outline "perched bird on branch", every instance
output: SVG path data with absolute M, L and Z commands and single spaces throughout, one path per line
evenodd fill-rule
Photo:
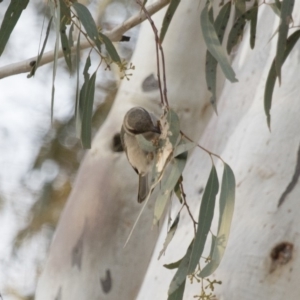
M 121 130 L 121 141 L 129 162 L 139 176 L 138 201 L 140 203 L 145 200 L 149 193 L 149 182 L 148 175 L 152 170 L 152 163 L 155 156 L 155 147 L 153 143 L 159 136 L 161 132 L 158 119 L 151 113 L 141 107 L 134 107 L 127 112 L 124 118 Z

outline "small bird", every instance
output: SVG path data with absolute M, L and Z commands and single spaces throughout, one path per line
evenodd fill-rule
M 150 141 L 159 136 L 161 132 L 158 120 L 153 114 L 141 107 L 134 107 L 127 112 L 124 118 L 121 130 L 121 141 L 129 162 L 139 176 L 138 201 L 140 203 L 145 200 L 149 192 L 148 175 L 152 168 L 152 162 L 154 158 L 154 151 L 142 149 L 138 141 L 138 135 L 142 135 L 146 140 Z

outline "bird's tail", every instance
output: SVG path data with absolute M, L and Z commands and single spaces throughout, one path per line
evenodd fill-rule
M 144 201 L 148 195 L 149 193 L 148 176 L 149 175 L 145 175 L 143 176 L 139 174 L 139 180 L 138 197 L 138 203 L 140 203 Z

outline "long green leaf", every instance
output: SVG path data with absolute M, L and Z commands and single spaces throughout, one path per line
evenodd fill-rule
M 163 245 L 163 249 L 161 250 L 159 254 L 158 259 L 164 254 L 168 246 L 172 240 L 175 234 L 179 223 L 180 217 L 180 212 L 179 212 L 176 217 L 170 228 L 168 232 L 165 240 Z
M 77 14 L 80 21 L 84 27 L 86 31 L 87 34 L 90 38 L 95 44 L 99 51 L 101 52 L 101 42 L 99 38 L 99 33 L 97 27 L 91 14 L 89 10 L 85 6 L 77 2 L 72 4 L 72 6 L 75 10 Z
M 203 278 L 208 276 L 212 274 L 216 270 L 220 263 L 225 251 L 228 241 L 233 213 L 234 209 L 235 195 L 235 179 L 234 174 L 228 164 L 224 164 L 224 170 L 222 180 L 221 192 L 220 197 L 220 204 L 219 206 L 220 210 L 218 231 L 211 256 L 211 260 L 206 266 L 200 273 L 199 276 Z
M 244 0 L 237 0 L 235 1 L 236 17 L 238 17 L 245 13 L 246 9 L 246 1 Z
M 162 43 L 163 41 L 169 26 L 174 15 L 180 2 L 180 0 L 171 0 L 167 10 L 164 17 L 160 34 L 160 42 Z
M 225 76 L 229 81 L 233 82 L 237 82 L 237 79 L 235 78 L 235 74 L 229 62 L 225 52 L 221 45 L 217 35 L 214 27 L 210 20 L 208 10 L 208 5 L 206 5 L 202 11 L 200 21 L 201 19 L 201 26 L 204 39 L 206 43 L 207 47 L 210 52 L 218 62 Z
M 200 208 L 197 230 L 193 247 L 190 261 L 188 269 L 188 273 L 191 274 L 194 272 L 196 267 L 199 262 L 200 258 L 202 255 L 207 237 L 210 229 L 213 217 L 216 197 L 219 189 L 219 184 L 216 170 L 214 165 L 213 165 L 210 173 L 209 178 L 204 191 Z
M 174 291 L 171 295 L 169 295 L 167 300 L 182 300 L 183 298 L 185 287 L 186 281 L 185 279 L 177 289 L 178 290 Z
M 171 282 L 169 287 L 168 294 L 169 296 L 173 294 L 174 292 L 182 287 L 182 285 L 185 281 L 188 274 L 188 268 L 190 260 L 192 250 L 194 241 L 192 241 L 189 246 L 184 257 L 182 258 L 179 266 Z
M 82 123 L 82 136 L 81 134 L 82 144 L 84 149 L 90 149 L 91 147 L 91 127 L 93 112 L 93 107 L 95 90 L 96 72 L 94 72 L 89 81 L 88 84 L 86 92 L 86 98 L 84 102 L 83 112 Z
M 206 53 L 206 62 L 205 67 L 206 81 L 208 89 L 212 94 L 210 101 L 216 113 L 217 113 L 216 100 L 216 88 L 217 66 L 217 61 L 212 54 L 208 51 Z M 230 1 L 224 5 L 221 9 L 214 23 L 214 27 L 217 35 L 220 42 L 220 44 L 222 44 L 225 31 L 229 19 L 231 8 L 231 3 Z
M 60 0 L 61 10 L 60 30 L 61 44 L 65 60 L 70 72 L 72 72 L 72 71 L 71 50 L 68 38 L 66 33 L 66 29 L 67 29 L 66 25 L 70 23 L 71 17 L 70 13 L 70 9 L 65 3 L 65 1 L 61 0 Z
M 182 153 L 179 157 L 174 159 L 174 163 L 170 162 L 171 168 L 170 174 L 168 177 L 165 182 L 163 182 L 161 190 L 155 202 L 153 223 L 154 225 L 158 223 L 162 216 L 165 209 L 167 203 L 171 196 L 171 194 L 183 171 L 186 164 L 187 157 L 187 153 L 186 151 L 184 156 Z
M 252 9 L 252 11 L 250 17 L 250 23 L 251 21 L 250 30 L 250 46 L 252 50 L 255 46 L 256 31 L 257 23 L 258 8 L 258 4 L 257 0 L 256 0 Z
M 75 59 L 76 65 L 76 89 L 75 108 L 75 121 L 76 133 L 76 137 L 80 139 L 81 137 L 81 127 L 82 121 L 81 123 L 80 106 L 80 100 L 79 81 L 79 77 L 80 57 L 80 32 L 79 32 L 77 40 L 76 49 L 76 55 Z
M 168 264 L 164 264 L 163 266 L 168 269 L 174 269 L 178 268 L 183 258 L 181 258 L 181 259 L 173 263 Z
M 277 46 L 275 61 L 276 72 L 279 80 L 279 84 L 281 84 L 281 69 L 283 62 L 284 53 L 286 45 L 289 27 L 290 22 L 292 19 L 292 13 L 294 5 L 294 0 L 283 0 L 281 6 L 281 22 L 279 28 Z
M 265 87 L 264 100 L 264 106 L 265 112 L 267 119 L 267 124 L 270 130 L 271 126 L 271 117 L 270 112 L 272 104 L 272 97 L 276 80 L 277 74 L 275 64 L 276 66 L 275 60 L 276 59 L 274 59 L 271 66 L 267 79 Z M 283 56 L 282 65 L 283 65 L 286 59 L 300 37 L 300 30 L 297 30 L 287 39 L 286 46 Z
M 117 52 L 113 44 L 109 38 L 105 35 L 100 32 L 99 31 L 99 35 L 106 47 L 106 49 L 112 60 L 117 63 L 121 63 L 121 60 L 118 53 Z
M 11 34 L 21 15 L 23 11 L 27 6 L 29 2 L 29 0 L 11 0 L 11 2 L 8 7 L 5 13 L 0 29 L 0 56 L 1 56 L 3 52 Z
M 50 31 L 53 18 L 53 16 L 51 16 L 49 20 L 48 26 L 47 27 L 46 34 L 41 51 L 40 52 L 37 57 L 36 61 L 34 63 L 32 68 L 30 72 L 27 76 L 27 78 L 33 77 L 36 71 L 39 66 L 40 61 L 43 55 L 47 42 Z
M 55 27 L 56 37 L 54 52 L 54 57 L 52 79 L 52 84 L 51 103 L 51 122 L 53 122 L 54 104 L 55 87 L 55 83 L 57 67 L 58 56 L 59 48 L 59 42 L 60 22 L 60 2 L 56 2 L 56 6 L 54 3 L 54 7 L 52 9 L 53 19 L 55 23 Z

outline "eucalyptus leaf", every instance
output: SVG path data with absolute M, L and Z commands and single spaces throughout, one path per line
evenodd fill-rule
M 188 268 L 190 260 L 192 250 L 194 241 L 193 239 L 189 246 L 184 257 L 182 258 L 177 271 L 176 272 L 171 282 L 169 287 L 168 294 L 170 296 L 177 290 L 182 288 L 182 285 L 185 281 L 188 274 Z
M 244 0 L 237 0 L 235 1 L 236 17 L 238 17 L 245 13 L 246 9 L 246 1 Z
M 81 136 L 82 144 L 84 149 L 90 149 L 91 147 L 91 131 L 92 125 L 91 127 L 93 112 L 93 107 L 95 90 L 96 72 L 94 72 L 89 81 L 86 90 L 86 98 L 84 102 L 82 120 L 82 132 Z
M 196 234 L 189 265 L 188 270 L 188 274 L 192 274 L 194 272 L 197 265 L 203 252 L 205 244 L 211 225 L 214 213 L 215 204 L 216 196 L 219 190 L 219 184 L 216 170 L 214 165 L 213 165 L 205 188 L 201 203 Z
M 223 257 L 228 242 L 231 224 L 234 210 L 235 194 L 235 186 L 236 186 L 234 174 L 229 165 L 228 166 L 225 162 L 224 166 L 224 170 L 222 180 L 219 210 L 220 208 L 219 219 L 219 223 L 217 236 L 213 240 L 213 245 L 211 253 L 211 261 L 202 270 L 198 276 L 203 278 L 209 276 L 216 270 L 220 263 Z
M 69 40 L 66 33 L 67 27 L 71 22 L 71 14 L 70 7 L 66 5 L 65 1 L 63 0 L 59 0 L 60 4 L 61 13 L 60 24 L 60 30 L 61 44 L 65 60 L 70 72 L 72 72 L 71 50 L 71 48 Z M 72 27 L 73 25 L 75 23 L 72 23 Z
M 270 130 L 271 128 L 271 117 L 270 112 L 272 104 L 272 97 L 276 80 L 277 76 L 275 59 L 274 59 L 271 66 L 267 79 L 265 87 L 264 100 L 264 106 L 265 112 L 267 119 L 267 124 Z M 287 39 L 286 46 L 283 56 L 282 65 L 283 65 L 286 59 L 295 45 L 299 39 L 300 35 L 300 30 L 297 30 Z
M 106 49 L 112 60 L 117 63 L 121 63 L 121 60 L 118 53 L 117 52 L 113 44 L 109 38 L 105 35 L 100 32 L 99 31 L 99 35 L 106 47 Z
M 255 46 L 256 31 L 257 23 L 258 8 L 258 4 L 257 0 L 255 0 L 254 5 L 251 11 L 250 20 L 250 46 L 252 50 Z
M 99 38 L 99 33 L 97 27 L 91 14 L 87 7 L 82 4 L 76 2 L 72 4 L 72 6 L 76 12 L 80 21 L 84 27 L 88 36 L 95 44 L 99 51 L 100 53 L 101 51 L 101 42 Z
M 76 66 L 76 85 L 75 112 L 75 121 L 76 133 L 76 137 L 80 139 L 81 135 L 81 127 L 82 121 L 81 123 L 80 106 L 80 100 L 79 81 L 79 77 L 80 57 L 80 32 L 79 32 L 77 40 L 76 49 L 76 54 L 75 58 Z
M 170 295 L 169 295 L 167 300 L 182 300 L 183 298 L 185 287 L 186 280 L 184 280 L 178 288 Z
M 164 17 L 161 30 L 160 33 L 160 42 L 162 43 L 163 41 L 169 26 L 174 15 L 180 2 L 180 0 L 171 0 L 167 10 Z
M 214 27 L 210 20 L 209 14 L 208 11 L 208 5 L 206 5 L 203 10 L 200 17 L 203 36 L 209 52 L 211 53 L 218 62 L 225 76 L 228 80 L 232 82 L 236 82 L 235 74 L 229 62 L 225 52 L 223 48 L 222 47 Z
M 163 245 L 163 249 L 161 250 L 159 254 L 158 259 L 164 254 L 168 246 L 172 240 L 175 234 L 179 223 L 180 217 L 180 212 L 179 212 L 176 217 L 170 228 L 168 232 L 165 240 Z
M 1 56 L 3 52 L 11 34 L 21 15 L 23 11 L 27 6 L 29 2 L 29 0 L 11 0 L 9 5 L 5 13 L 0 29 L 0 56 Z
M 56 73 L 57 69 L 58 55 L 59 50 L 60 22 L 60 15 L 61 17 L 60 8 L 60 3 L 58 0 L 52 9 L 52 13 L 55 26 L 55 30 L 56 36 L 54 52 L 53 70 L 52 77 L 52 83 L 51 102 L 51 122 L 53 122 L 54 106 L 55 85 Z
M 197 146 L 198 145 L 194 142 L 190 142 L 186 140 L 183 138 L 182 137 L 180 141 L 174 150 L 173 157 L 181 156 L 180 155 L 191 150 Z
M 217 61 L 212 54 L 208 51 L 206 53 L 206 58 L 205 71 L 207 87 L 208 89 L 212 94 L 210 101 L 216 113 L 217 113 L 216 98 L 216 88 L 217 66 Z M 220 44 L 222 44 L 224 35 L 230 15 L 231 7 L 231 2 L 229 1 L 222 7 L 214 23 L 214 27 L 219 40 Z
M 40 61 L 42 57 L 46 46 L 50 31 L 52 22 L 53 20 L 53 16 L 51 16 L 49 20 L 48 26 L 47 27 L 46 34 L 41 51 L 40 52 L 37 57 L 37 59 L 34 63 L 32 68 L 30 72 L 27 76 L 27 78 L 33 77 L 36 71 L 39 66 Z
M 279 84 L 281 84 L 281 68 L 284 61 L 284 53 L 286 45 L 289 28 L 289 25 L 292 20 L 292 13 L 294 6 L 294 1 L 296 0 L 283 0 L 281 4 L 281 12 L 280 19 L 281 17 L 281 22 L 279 26 L 279 30 L 278 37 L 276 54 L 275 61 L 275 66 L 277 75 L 279 80 Z
M 174 269 L 178 268 L 183 258 L 181 258 L 181 259 L 173 263 L 168 264 L 164 264 L 163 266 L 168 269 Z
M 165 209 L 167 203 L 171 196 L 171 194 L 176 185 L 176 184 L 181 176 L 182 173 L 186 164 L 187 156 L 187 155 L 183 156 L 179 157 L 181 158 L 176 158 L 169 164 L 171 169 L 170 174 L 167 178 L 162 184 L 162 186 L 159 194 L 155 202 L 154 211 L 154 218 L 153 223 L 154 225 L 158 223 L 158 222 L 161 218 Z

